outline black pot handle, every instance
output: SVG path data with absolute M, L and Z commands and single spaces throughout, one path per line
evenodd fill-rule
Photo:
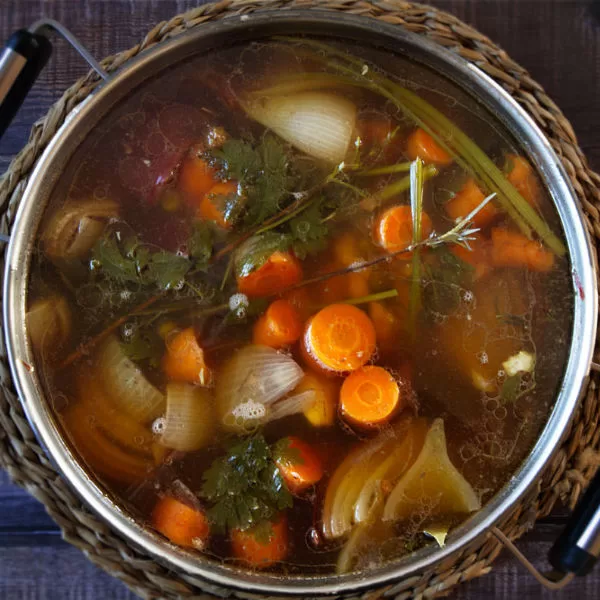
M 549 561 L 556 570 L 563 573 L 573 573 L 578 576 L 586 575 L 590 572 L 600 555 L 600 470 L 598 470 L 583 497 L 578 503 L 565 528 L 551 549 L 549 555 Z
M 72 33 L 58 22 L 50 19 L 44 19 L 37 22 L 28 30 L 24 29 L 15 32 L 9 39 L 4 50 L 0 56 L 0 139 L 6 130 L 31 88 L 40 72 L 48 61 L 52 52 L 52 46 L 48 38 L 51 32 L 56 32 L 68 42 L 86 61 L 89 65 L 104 80 L 108 79 L 108 75 L 94 58 Z
M 52 46 L 48 38 L 41 34 L 22 29 L 14 33 L 9 39 L 0 57 L 0 137 L 4 134 L 37 78 L 39 74 L 50 58 L 52 51 Z

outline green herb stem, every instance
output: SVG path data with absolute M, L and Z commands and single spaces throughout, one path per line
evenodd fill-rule
M 386 291 L 375 293 L 360 297 L 356 298 L 352 298 L 342 301 L 343 304 L 357 305 L 380 301 L 396 297 L 398 296 L 398 291 L 394 288 Z
M 356 172 L 356 176 L 376 176 L 406 172 L 410 170 L 411 162 L 404 162 L 402 163 L 398 163 L 393 165 L 389 165 L 382 167 L 364 170 Z
M 424 175 L 423 162 L 419 157 L 411 164 L 410 171 L 410 192 L 412 223 L 413 227 L 412 238 L 413 245 L 416 245 L 422 241 L 423 190 L 424 184 Z M 418 248 L 413 252 L 412 259 L 412 275 L 409 302 L 409 318 L 410 322 L 409 327 L 413 342 L 416 337 L 418 311 L 421 303 L 421 272 L 420 249 Z

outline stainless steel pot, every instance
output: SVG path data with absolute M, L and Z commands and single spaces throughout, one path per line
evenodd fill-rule
M 129 541 L 152 554 L 160 561 L 202 578 L 219 587 L 259 594 L 309 596 L 356 593 L 362 590 L 396 582 L 433 566 L 490 530 L 522 497 L 539 475 L 563 437 L 587 382 L 596 334 L 596 282 L 592 249 L 580 209 L 567 175 L 547 140 L 529 117 L 507 93 L 476 67 L 420 37 L 405 32 L 400 28 L 362 17 L 311 10 L 266 12 L 236 17 L 205 25 L 145 52 L 109 78 L 73 110 L 42 156 L 28 184 L 15 223 L 7 255 L 4 289 L 4 317 L 6 338 L 14 381 L 31 424 L 58 469 L 77 491 L 85 502 Z M 528 458 L 507 484 L 480 511 L 451 533 L 444 548 L 427 547 L 397 562 L 367 573 L 332 576 L 298 577 L 253 573 L 203 560 L 196 555 L 166 544 L 161 537 L 142 527 L 117 505 L 90 477 L 63 440 L 44 398 L 37 372 L 27 366 L 35 363 L 25 330 L 28 274 L 35 233 L 51 192 L 66 164 L 81 142 L 114 105 L 148 78 L 175 63 L 200 52 L 232 43 L 269 36 L 275 33 L 325 35 L 373 45 L 408 57 L 431 68 L 449 78 L 475 97 L 492 112 L 515 137 L 539 171 L 555 202 L 564 230 L 572 265 L 574 305 L 573 329 L 568 362 L 556 403 L 536 444 Z M 597 518 L 580 550 L 590 555 L 599 524 Z M 13 65 L 11 78 L 16 81 L 20 75 Z

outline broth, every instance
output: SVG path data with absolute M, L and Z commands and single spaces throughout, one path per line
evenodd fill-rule
M 137 518 L 173 542 L 214 560 L 292 574 L 312 574 L 370 569 L 410 553 L 462 521 L 500 489 L 529 453 L 548 415 L 561 381 L 570 339 L 573 291 L 558 216 L 536 173 L 495 118 L 457 86 L 419 65 L 374 49 L 357 50 L 307 39 L 288 39 L 233 46 L 189 60 L 149 81 L 114 109 L 83 142 L 53 192 L 30 271 L 28 327 L 47 395 L 68 439 L 103 487 Z

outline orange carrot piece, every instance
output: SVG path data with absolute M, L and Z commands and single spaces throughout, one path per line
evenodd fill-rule
M 431 163 L 443 166 L 451 164 L 453 160 L 451 155 L 438 144 L 431 135 L 419 127 L 408 137 L 407 150 L 409 157 L 413 160 L 420 158 L 426 163 Z
M 253 343 L 272 347 L 278 349 L 288 345 L 292 344 L 299 339 L 302 333 L 303 324 L 300 316 L 298 312 L 291 303 L 286 300 L 280 299 L 271 303 L 265 312 L 256 322 L 253 329 Z
M 450 246 L 450 250 L 457 258 L 470 265 L 474 268 L 473 279 L 477 280 L 488 274 L 492 269 L 490 254 L 490 242 L 478 233 L 469 236 L 474 239 L 469 240 L 470 249 L 458 244 L 454 244 Z
M 387 370 L 378 366 L 365 366 L 349 375 L 345 380 L 340 391 L 340 412 L 343 418 L 353 425 L 365 428 L 371 428 L 389 421 L 401 404 L 400 390 L 397 382 Z
M 206 516 L 202 511 L 192 508 L 176 499 L 170 496 L 165 496 L 158 501 L 152 513 L 152 523 L 155 529 L 165 536 L 173 543 L 183 547 L 189 547 L 201 550 L 205 548 L 209 535 L 209 524 Z
M 530 163 L 522 157 L 510 153 L 507 157 L 509 164 L 512 168 L 506 177 L 514 187 L 529 204 L 535 206 L 539 203 L 541 194 L 541 189 L 539 181 Z
M 542 243 L 538 241 L 530 240 L 522 234 L 502 228 L 494 228 L 491 232 L 492 245 L 491 250 L 491 261 L 493 265 L 500 267 L 507 267 L 526 268 L 533 271 L 547 272 L 553 268 L 555 258 L 552 252 L 545 249 Z
M 269 258 L 262 266 L 248 274 L 237 278 L 238 291 L 250 297 L 262 297 L 276 294 L 288 287 L 299 283 L 302 279 L 303 274 L 301 265 L 297 258 L 290 253 L 276 251 Z
M 304 409 L 304 415 L 311 425 L 315 427 L 325 427 L 333 425 L 335 421 L 337 409 L 337 404 L 339 393 L 339 386 L 338 381 L 316 372 L 309 371 L 294 390 L 292 394 L 298 394 L 309 391 L 313 393 L 314 399 L 311 404 Z
M 310 364 L 323 371 L 341 373 L 358 369 L 370 360 L 375 350 L 376 342 L 375 330 L 372 322 L 364 312 L 355 306 L 344 304 L 333 304 L 321 310 L 308 321 L 304 332 L 302 350 L 304 358 Z
M 275 455 L 274 460 L 290 492 L 295 494 L 303 491 L 315 484 L 321 479 L 324 473 L 322 464 L 320 458 L 310 445 L 299 438 L 294 436 L 290 436 L 280 441 L 286 444 L 285 451 L 279 455 Z
M 237 529 L 231 530 L 231 546 L 233 555 L 247 565 L 258 569 L 268 567 L 284 559 L 287 555 L 289 550 L 288 535 L 288 528 L 287 519 L 282 515 L 277 521 L 271 524 L 271 534 L 269 540 L 265 541 L 259 538 L 253 528 L 244 531 Z
M 466 217 L 468 215 L 479 206 L 486 196 L 476 183 L 474 179 L 470 178 L 456 194 L 445 205 L 446 212 L 451 219 L 456 220 Z M 487 226 L 497 215 L 499 210 L 489 201 L 472 219 L 474 225 L 479 228 Z
M 374 325 L 378 347 L 384 352 L 391 352 L 397 349 L 401 335 L 403 331 L 403 324 L 400 318 L 390 309 L 380 302 L 371 302 L 368 306 L 369 315 Z
M 220 182 L 214 185 L 201 199 L 198 210 L 198 216 L 204 220 L 214 222 L 221 227 L 226 228 L 231 228 L 232 222 L 228 219 L 228 215 L 223 212 L 219 206 L 219 202 L 230 196 L 238 194 L 238 186 L 236 181 L 228 181 L 226 182 Z
M 183 161 L 179 172 L 178 187 L 189 203 L 197 205 L 208 191 L 218 183 L 216 172 L 205 160 L 201 158 L 194 152 L 190 152 Z
M 383 212 L 379 218 L 375 221 L 374 235 L 376 242 L 390 253 L 399 251 L 407 247 L 412 243 L 413 237 L 413 225 L 411 207 L 407 205 L 398 205 L 389 208 Z M 427 238 L 431 233 L 433 229 L 431 219 L 424 211 L 422 215 L 421 225 L 422 239 Z M 400 258 L 410 258 L 412 253 L 408 252 L 400 256 Z
M 181 381 L 195 384 L 208 385 L 212 378 L 212 374 L 205 362 L 204 350 L 199 345 L 193 328 L 190 327 L 168 336 L 166 342 L 166 353 L 163 358 L 162 364 L 163 370 L 168 379 L 172 381 Z

